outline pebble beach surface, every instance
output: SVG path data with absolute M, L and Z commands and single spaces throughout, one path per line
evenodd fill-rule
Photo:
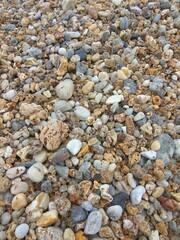
M 179 240 L 180 230 L 179 218 L 180 202 L 180 90 L 179 33 L 180 23 L 179 0 L 86 0 L 25 0 L 1 0 L 0 5 L 0 240 L 14 240 L 18 239 L 33 240 L 173 240 Z

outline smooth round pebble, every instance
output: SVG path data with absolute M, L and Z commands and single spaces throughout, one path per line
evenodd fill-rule
M 123 210 L 121 206 L 117 205 L 116 205 L 109 207 L 107 210 L 107 215 L 112 219 L 110 220 L 116 221 L 120 219 L 122 215 Z
M 84 233 L 88 235 L 93 235 L 99 232 L 100 229 L 102 224 L 102 213 L 99 211 L 92 211 L 89 215 L 86 221 L 85 230 L 84 228 Z
M 73 140 L 70 140 L 66 146 L 67 149 L 74 155 L 76 155 L 80 150 L 82 146 L 82 142 L 80 140 L 76 139 L 71 139 Z
M 57 85 L 55 89 L 57 94 L 59 98 L 63 100 L 67 100 L 71 98 L 73 93 L 74 88 L 73 81 L 69 79 L 65 80 L 61 82 Z
M 23 166 L 19 166 L 21 167 L 14 167 L 7 170 L 6 175 L 8 178 L 13 179 L 23 174 L 26 170 L 27 169 Z
M 36 163 L 34 164 L 28 169 L 27 174 L 29 179 L 34 182 L 41 182 L 43 180 L 44 176 L 44 168 L 42 164 L 43 163 Z
M 27 234 L 29 230 L 29 225 L 25 223 L 21 224 L 20 225 L 16 227 L 15 234 L 16 238 L 23 239 Z
M 86 120 L 89 116 L 90 118 L 90 111 L 86 108 L 81 106 L 77 106 L 76 108 L 75 106 L 74 112 L 77 117 L 81 120 Z

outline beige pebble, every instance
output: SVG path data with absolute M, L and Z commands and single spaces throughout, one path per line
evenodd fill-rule
M 154 150 L 155 151 L 160 149 L 161 145 L 159 141 L 154 141 L 151 145 L 151 150 Z
M 64 240 L 75 240 L 75 235 L 73 231 L 72 232 L 71 228 L 66 228 L 64 232 L 64 236 L 63 234 Z
M 82 91 L 85 95 L 86 94 L 90 93 L 93 89 L 94 85 L 94 82 L 90 81 L 89 81 L 83 86 Z
M 55 210 L 50 210 L 50 211 L 43 213 L 43 214 L 37 222 L 37 226 L 42 227 L 47 227 L 55 223 L 58 219 L 58 212 Z
M 12 203 L 12 208 L 15 210 L 20 210 L 26 206 L 27 206 L 27 198 L 25 194 L 24 193 L 20 193 L 18 194 L 13 198 Z
M 158 198 L 163 194 L 164 190 L 164 188 L 162 187 L 157 187 L 153 190 L 152 195 L 154 198 Z

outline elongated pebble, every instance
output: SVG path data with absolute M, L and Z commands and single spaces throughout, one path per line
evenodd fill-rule
M 24 223 L 22 224 L 21 224 L 16 227 L 15 234 L 16 238 L 21 239 L 23 239 L 27 234 L 29 230 L 29 225 L 25 223 Z
M 26 168 L 24 166 L 21 166 L 17 167 L 11 168 L 7 170 L 6 175 L 8 178 L 13 179 L 23 174 L 26 170 Z

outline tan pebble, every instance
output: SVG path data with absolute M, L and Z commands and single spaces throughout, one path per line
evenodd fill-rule
M 131 203 L 129 203 L 126 205 L 126 209 L 128 213 L 132 215 L 136 215 L 138 212 L 138 208 Z
M 21 23 L 22 26 L 27 26 L 29 23 L 30 22 L 28 18 L 22 18 Z
M 63 234 L 64 240 L 75 240 L 75 235 L 73 231 L 72 232 L 71 228 L 66 228 L 64 232 L 64 236 Z
M 65 135 L 68 131 L 68 125 L 59 120 L 53 119 L 48 122 L 46 126 L 44 126 L 40 134 L 40 139 L 41 141 L 48 150 L 56 150 L 60 145 L 63 140 L 64 140 L 65 136 Z
M 77 157 L 79 158 L 83 156 L 89 151 L 89 147 L 88 144 L 85 144 L 82 148 L 80 152 L 78 153 Z
M 110 238 L 114 237 L 114 234 L 112 230 L 109 226 L 105 226 L 101 228 L 99 232 L 99 236 L 103 238 Z
M 20 193 L 18 194 L 13 198 L 12 203 L 12 208 L 15 210 L 20 210 L 26 206 L 27 206 L 27 198 L 25 194 L 24 193 Z
M 4 99 L 0 99 L 0 110 L 3 109 L 6 104 L 6 101 Z
M 180 202 L 180 193 L 171 193 L 172 196 L 179 202 Z
M 51 92 L 48 90 L 44 92 L 43 95 L 48 98 L 51 98 Z
M 88 145 L 91 146 L 92 146 L 98 142 L 98 139 L 96 138 L 92 138 L 88 141 Z
M 144 221 L 140 222 L 139 226 L 139 230 L 146 236 L 149 237 L 151 233 L 150 226 L 148 222 L 147 221 Z
M 57 71 L 57 75 L 59 76 L 63 76 L 67 73 L 68 69 L 68 61 L 66 59 L 62 59 L 59 67 Z
M 154 150 L 155 151 L 160 149 L 161 145 L 159 141 L 154 141 L 151 145 L 151 150 Z
M 93 90 L 94 84 L 94 82 L 90 81 L 88 82 L 83 86 L 82 91 L 84 94 L 88 94 L 89 93 Z
M 167 228 L 164 222 L 163 221 L 155 225 L 155 227 L 159 232 L 161 234 L 164 236 L 167 236 L 168 234 Z
M 156 212 L 153 216 L 154 218 L 157 222 L 161 222 L 162 220 L 162 219 Z
M 148 135 L 152 135 L 152 131 L 153 129 L 150 123 L 148 121 L 147 123 L 141 126 L 140 129 L 144 132 L 150 134 Z
M 164 188 L 162 187 L 157 187 L 153 190 L 152 195 L 154 198 L 158 198 L 163 194 L 164 190 Z
M 43 227 L 47 227 L 55 223 L 58 219 L 58 212 L 55 210 L 50 210 L 50 211 L 43 213 L 43 215 L 38 220 L 36 224 L 38 225 L 36 226 Z
M 87 240 L 87 238 L 84 234 L 82 230 L 79 230 L 79 231 L 75 233 L 75 239 L 78 240 Z

